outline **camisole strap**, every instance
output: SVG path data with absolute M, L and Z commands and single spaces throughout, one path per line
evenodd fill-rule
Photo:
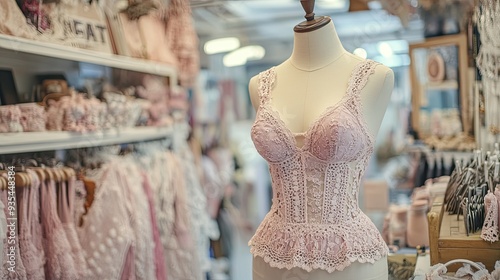
M 376 67 L 376 66 L 380 64 L 372 60 L 367 59 L 356 66 L 352 72 L 348 83 L 347 94 L 349 101 L 347 106 L 349 107 L 351 112 L 356 113 L 354 114 L 359 115 L 362 110 L 361 97 L 361 92 L 367 83 L 369 78 L 374 72 Z
M 275 67 L 273 67 L 269 69 L 260 73 L 259 75 L 259 79 L 258 92 L 260 101 L 260 105 L 263 105 L 269 102 L 271 98 L 270 96 L 270 92 L 275 82 Z
M 357 95 L 359 96 L 362 90 L 366 85 L 369 78 L 374 72 L 376 67 L 379 63 L 368 59 L 358 64 L 352 72 L 349 82 L 347 92 L 351 95 Z

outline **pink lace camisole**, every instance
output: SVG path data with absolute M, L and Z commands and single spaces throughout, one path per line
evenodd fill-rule
M 327 108 L 303 135 L 305 144 L 301 147 L 297 146 L 294 133 L 288 129 L 278 113 L 272 106 L 271 92 L 277 77 L 274 67 L 259 74 L 259 88 L 260 104 L 251 132 L 252 139 L 257 150 L 268 162 L 272 180 L 273 200 L 271 209 L 249 242 L 251 253 L 262 258 L 273 267 L 290 269 L 296 266 L 305 270 L 321 269 L 330 272 L 344 269 L 353 262 L 372 263 L 387 255 L 388 250 L 378 230 L 371 221 L 358 207 L 358 197 L 359 185 L 373 150 L 373 140 L 368 132 L 362 116 L 360 93 L 377 65 L 374 61 L 366 60 L 357 65 L 351 74 L 346 92 L 340 102 Z

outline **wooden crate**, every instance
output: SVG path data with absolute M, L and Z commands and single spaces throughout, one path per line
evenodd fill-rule
M 431 264 L 444 263 L 454 259 L 467 259 L 476 262 L 482 262 L 490 271 L 494 270 L 494 265 L 497 260 L 500 260 L 500 242 L 489 243 L 480 238 L 480 232 L 475 233 L 468 236 L 466 234 L 464 221 L 461 215 L 457 221 L 457 215 L 449 215 L 445 210 L 443 202 L 443 197 L 437 197 L 434 202 L 432 208 L 428 215 Z M 449 266 L 449 271 L 456 271 L 461 265 Z

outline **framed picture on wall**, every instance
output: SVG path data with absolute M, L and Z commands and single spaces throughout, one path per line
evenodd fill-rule
M 0 105 L 10 105 L 19 103 L 19 100 L 17 91 L 13 75 L 12 70 L 8 69 L 1 69 L 0 67 Z
M 410 45 L 410 55 L 411 61 L 410 70 L 412 86 L 412 125 L 421 139 L 431 136 L 439 138 L 452 138 L 459 135 L 473 135 L 472 113 L 469 109 L 469 105 L 472 99 L 468 93 L 467 68 L 468 63 L 467 56 L 467 43 L 465 34 L 459 34 L 430 38 L 423 42 Z

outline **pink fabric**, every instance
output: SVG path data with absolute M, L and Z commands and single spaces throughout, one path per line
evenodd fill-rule
M 19 244 L 21 257 L 26 270 L 26 275 L 28 279 L 45 279 L 44 267 L 45 259 L 44 251 L 35 245 L 35 241 L 33 237 L 31 226 L 34 220 L 38 223 L 39 213 L 38 211 L 39 207 L 39 201 L 30 200 L 32 192 L 39 192 L 40 181 L 37 175 L 32 170 L 26 170 L 30 175 L 32 182 L 31 188 L 25 188 L 17 189 L 16 191 L 20 192 L 19 209 Z M 36 209 L 36 212 L 35 212 L 31 209 Z
M 135 266 L 135 259 L 133 247 L 130 247 L 127 254 L 120 279 L 123 280 L 134 280 L 136 279 Z
M 57 215 L 56 202 L 56 187 L 54 181 L 49 181 L 47 182 L 42 182 L 41 189 L 41 200 L 42 204 L 41 211 L 42 228 L 44 240 L 44 249 L 47 259 L 45 266 L 45 275 L 47 279 L 77 279 L 78 275 L 73 258 L 68 252 L 71 252 L 71 247 L 69 243 L 60 220 Z
M 10 35 L 27 38 L 34 38 L 36 35 L 36 30 L 26 22 L 26 18 L 17 4 L 15 0 L 2 0 L 0 3 L 0 33 Z
M 22 113 L 18 106 L 14 105 L 7 105 L 5 106 L 0 106 L 0 133 L 11 132 L 22 132 L 23 128 L 21 123 L 21 119 Z
M 199 40 L 193 23 L 191 7 L 188 0 L 170 0 L 169 2 L 166 29 L 167 40 L 169 41 L 171 50 L 175 55 L 179 72 L 179 79 L 182 86 L 187 87 L 193 86 L 200 69 L 199 46 Z
M 373 263 L 388 254 L 388 249 L 378 230 L 358 206 L 359 185 L 373 150 L 373 140 L 369 134 L 363 120 L 360 93 L 377 65 L 374 61 L 367 60 L 357 65 L 351 75 L 346 93 L 339 103 L 327 108 L 305 133 L 294 133 L 288 129 L 276 110 L 272 106 L 271 92 L 276 78 L 275 68 L 272 68 L 260 74 L 259 91 L 261 104 L 257 112 L 256 119 L 251 131 L 251 136 L 257 150 L 269 163 L 273 186 L 273 205 L 249 243 L 252 255 L 261 257 L 273 267 L 290 269 L 296 266 L 305 270 L 322 269 L 331 272 L 344 269 L 354 261 Z M 298 134 L 305 137 L 304 147 L 297 147 L 295 138 Z
M 65 181 L 58 189 L 58 201 L 57 206 L 60 219 L 67 238 L 71 247 L 71 251 L 69 252 L 75 264 L 75 268 L 79 279 L 87 279 L 89 275 L 89 272 L 87 264 L 83 255 L 83 251 L 78 237 L 74 220 L 75 190 L 76 177 L 73 177 L 68 180 L 68 185 Z
M 150 207 L 150 212 L 151 216 L 153 233 L 153 237 L 155 245 L 154 249 L 156 278 L 158 280 L 163 280 L 167 279 L 167 274 L 165 265 L 165 258 L 163 248 L 160 237 L 160 234 L 156 218 L 155 209 L 152 191 L 149 179 L 147 175 L 143 173 L 143 188 L 147 197 Z
M 33 184 L 30 192 L 29 205 L 29 211 L 28 213 L 30 217 L 30 225 L 31 237 L 38 253 L 43 260 L 43 271 L 46 262 L 44 249 L 43 238 L 42 226 L 41 221 L 41 213 L 40 190 L 42 183 L 40 180 L 38 184 Z M 28 170 L 27 172 L 32 172 Z M 36 175 L 37 179 L 39 177 Z
M 45 108 L 35 103 L 28 103 L 26 104 L 19 104 L 18 106 L 22 114 L 21 119 L 21 123 L 24 132 L 31 132 L 46 131 L 46 119 Z
M 12 263 L 9 263 L 9 259 L 8 254 L 10 254 L 10 249 L 11 244 L 8 244 L 8 238 L 3 239 L 3 251 L 4 256 L 3 259 L 3 263 L 0 269 L 0 279 L 17 280 L 27 280 L 26 271 L 20 255 L 18 252 L 20 252 L 19 245 L 19 240 L 17 236 L 14 238 L 15 242 L 15 253 L 16 251 L 15 260 L 15 267 L 12 267 Z M 8 210 L 8 205 L 9 207 L 7 196 L 7 189 L 1 192 L 1 198 L 5 206 L 4 210 L 7 221 L 7 225 L 9 225 L 11 221 L 8 219 L 12 217 Z M 7 228 L 7 237 L 9 236 L 9 230 L 11 229 Z M 10 267 L 13 271 L 9 271 Z M 17 213 L 16 216 L 17 219 Z

